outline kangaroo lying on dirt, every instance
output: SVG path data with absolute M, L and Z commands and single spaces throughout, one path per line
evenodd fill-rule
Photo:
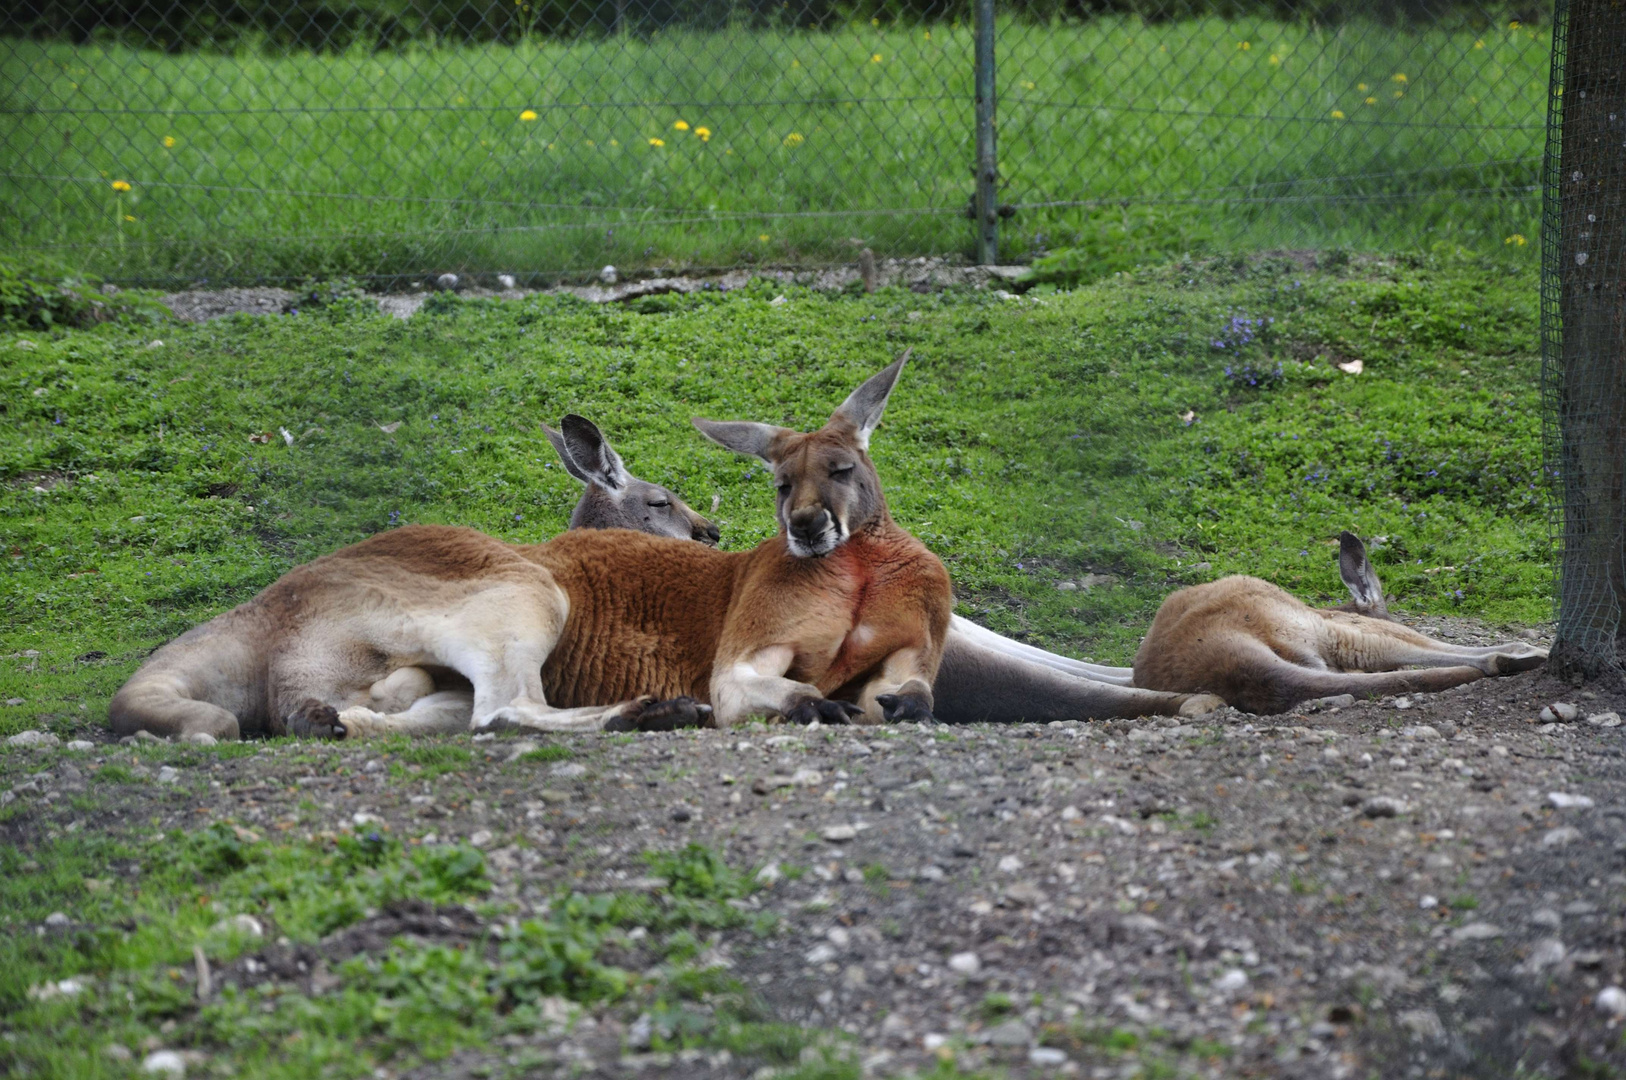
M 1212 692 L 1243 711 L 1266 714 L 1283 712 L 1308 699 L 1346 693 L 1361 696 L 1442 690 L 1493 675 L 1529 670 L 1545 662 L 1547 650 L 1521 642 L 1484 647 L 1458 646 L 1433 639 L 1389 619 L 1380 582 L 1358 537 L 1347 531 L 1340 534 L 1340 573 L 1354 600 L 1338 609 L 1313 609 L 1275 585 L 1242 574 L 1181 589 L 1164 600 L 1134 660 L 1135 685 L 1169 692 Z M 1425 670 L 1394 670 L 1412 664 Z
M 232 738 L 253 730 L 323 736 L 453 730 L 470 720 L 431 680 L 454 672 L 472 684 L 474 727 L 517 726 L 552 732 L 696 724 L 709 712 L 724 726 L 767 712 L 793 721 L 930 719 L 936 671 L 953 602 L 948 577 L 938 558 L 892 522 L 866 450 L 907 354 L 855 390 L 822 428 L 807 435 L 757 423 L 695 421 L 711 439 L 771 463 L 778 491 L 780 535 L 743 554 L 627 531 L 573 531 L 540 545 L 511 545 L 468 529 L 414 525 L 379 535 L 291 571 L 252 600 L 158 649 L 109 705 L 113 730 Z

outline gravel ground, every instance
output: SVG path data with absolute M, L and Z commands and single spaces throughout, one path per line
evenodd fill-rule
M 1202 718 L 970 727 L 783 728 L 555 738 L 575 752 L 568 762 L 517 761 L 534 740 L 483 737 L 469 771 L 393 783 L 367 743 L 321 746 L 268 744 L 252 757 L 222 760 L 204 748 L 166 781 L 119 786 L 122 802 L 91 814 L 68 806 L 90 769 L 130 751 L 105 741 L 76 755 L 19 746 L 0 754 L 0 800 L 27 802 L 0 826 L 0 843 L 21 844 L 76 829 L 171 826 L 223 818 L 283 830 L 386 826 L 400 835 L 467 839 L 487 850 L 498 901 L 533 906 L 557 888 L 639 888 L 643 850 L 699 841 L 772 882 L 750 901 L 783 917 L 776 937 L 727 932 L 710 943 L 712 957 L 756 988 L 778 1020 L 848 1031 L 870 1075 L 928 1071 L 946 1047 L 962 1068 L 993 1067 L 1004 1075 L 1362 1077 L 1615 1076 L 1626 1064 L 1619 1032 L 1626 995 L 1603 992 L 1626 981 L 1626 781 L 1616 717 L 1626 697 L 1562 686 L 1537 671 L 1435 694 L 1318 707 L 1268 719 L 1222 710 Z M 471 1076 L 524 1051 L 544 1075 L 747 1076 L 726 1054 L 641 1054 L 636 1019 L 607 1008 L 536 1042 L 463 1053 L 420 1075 Z M 254 959 L 261 977 L 307 983 L 332 963 L 408 929 L 468 936 L 470 915 L 390 910 L 298 954 L 274 945 Z M 1423 624 L 1470 641 L 1485 635 L 1434 619 Z M 1558 701 L 1573 720 L 1545 723 L 1540 710 Z
M 860 284 L 863 278 L 857 264 L 806 270 L 736 270 L 721 274 L 648 276 L 606 284 L 566 285 L 538 289 L 509 287 L 494 279 L 460 279 L 452 287 L 463 296 L 517 299 L 536 294 L 569 294 L 594 303 L 623 302 L 650 295 L 740 288 L 756 278 L 836 293 Z M 960 266 L 940 258 L 878 260 L 876 286 L 900 285 L 921 293 L 951 288 L 980 288 L 1014 281 L 1028 271 L 1026 266 Z M 165 295 L 162 300 L 180 320 L 202 322 L 235 314 L 288 314 L 299 305 L 299 293 L 272 287 L 186 290 Z M 440 285 L 434 277 L 413 291 L 372 294 L 383 312 L 408 319 Z

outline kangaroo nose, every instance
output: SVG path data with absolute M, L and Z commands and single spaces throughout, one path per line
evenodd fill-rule
M 717 525 L 707 522 L 702 525 L 696 525 L 693 530 L 692 539 L 715 546 L 720 542 L 720 532 Z
M 812 540 L 824 532 L 828 526 L 831 517 L 823 507 L 808 507 L 792 512 L 789 521 L 789 531 L 794 538 L 803 541 Z

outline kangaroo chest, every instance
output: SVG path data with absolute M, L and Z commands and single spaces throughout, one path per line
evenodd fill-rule
M 922 627 L 918 605 L 912 602 L 914 576 L 909 559 L 855 545 L 843 545 L 818 567 L 822 588 L 810 592 L 795 619 L 796 657 L 789 677 L 819 686 L 827 694 L 872 672 L 891 653 L 915 643 Z

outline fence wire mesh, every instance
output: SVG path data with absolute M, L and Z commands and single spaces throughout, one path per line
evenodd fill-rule
M 1544 441 L 1552 499 L 1559 623 L 1551 663 L 1560 672 L 1583 677 L 1621 677 L 1620 638 L 1626 603 L 1626 331 L 1626 7 L 1608 0 L 1559 0 L 1555 20 L 1549 138 L 1546 153 L 1542 293 Z
M 543 283 L 617 264 L 624 271 L 850 263 L 865 246 L 882 256 L 974 257 L 974 22 L 969 7 L 839 9 L 823 1 L 638 0 L 483 3 L 478 0 L 313 0 L 299 5 L 26 0 L 0 15 L 0 243 L 73 269 L 138 283 L 286 281 L 327 274 L 402 281 L 450 271 Z M 1125 9 L 994 5 L 1000 261 L 1051 257 L 1098 273 L 1168 253 L 1291 247 L 1503 249 L 1536 233 L 1549 29 L 1496 6 L 1414 4 L 1402 10 L 1170 5 Z

